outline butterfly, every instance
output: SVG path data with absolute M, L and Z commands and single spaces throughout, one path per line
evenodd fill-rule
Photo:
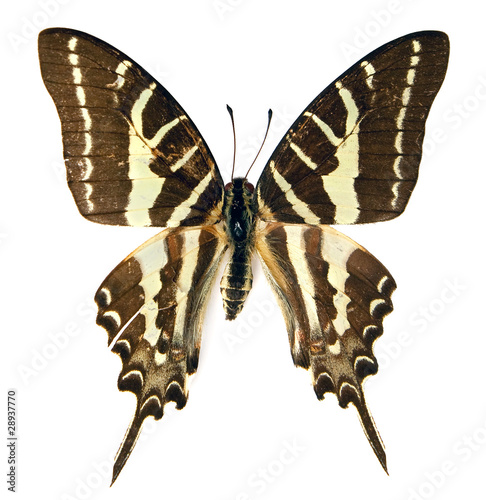
M 112 350 L 122 358 L 122 369 L 118 379 L 119 390 L 133 392 L 137 400 L 135 413 L 115 459 L 113 477 L 115 481 L 131 453 L 146 417 L 162 418 L 165 403 L 174 401 L 178 410 L 186 405 L 188 377 L 197 371 L 204 311 L 224 253 L 230 252 L 220 285 L 226 319 L 235 319 L 243 307 L 252 286 L 251 256 L 256 252 L 285 319 L 294 364 L 311 372 L 313 387 L 319 400 L 328 392 L 335 394 L 340 406 L 355 405 L 365 433 L 382 467 L 387 470 L 384 446 L 365 401 L 362 380 L 378 371 L 372 343 L 383 333 L 383 319 L 392 309 L 391 295 L 397 285 L 387 269 L 361 246 L 329 226 L 336 224 L 363 224 L 393 219 L 404 211 L 417 180 L 427 115 L 444 78 L 448 64 L 449 44 L 447 35 L 437 31 L 416 32 L 391 41 L 364 57 L 323 90 L 296 119 L 269 159 L 255 187 L 245 178 L 234 177 L 225 185 L 208 146 L 191 119 L 168 91 L 124 53 L 91 35 L 70 29 L 52 28 L 39 33 L 39 54 L 42 78 L 56 106 L 61 122 L 68 184 L 81 215 L 96 223 L 126 226 L 154 226 L 167 228 L 134 251 L 109 274 L 96 293 L 97 323 L 106 329 Z

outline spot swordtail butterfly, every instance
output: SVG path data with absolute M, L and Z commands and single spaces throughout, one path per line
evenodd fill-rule
M 329 226 L 336 224 L 363 224 L 393 219 L 404 211 L 417 179 L 427 115 L 445 76 L 449 51 L 448 36 L 438 31 L 415 32 L 385 44 L 361 59 L 320 93 L 291 126 L 270 157 L 255 187 L 244 178 L 234 178 L 225 186 L 213 156 L 195 125 L 171 94 L 134 61 L 115 48 L 93 36 L 75 30 L 56 28 L 39 33 L 39 54 L 42 77 L 60 116 L 68 183 L 80 213 L 89 220 L 103 224 L 127 226 L 154 226 L 167 228 L 134 251 L 111 272 L 96 292 L 97 321 L 108 333 L 110 348 L 122 358 L 122 369 L 118 379 L 118 389 L 135 393 L 137 407 L 114 462 L 113 477 L 114 482 L 134 447 L 146 417 L 162 418 L 165 403 L 174 401 L 178 410 L 186 405 L 188 376 L 196 373 L 205 307 L 224 253 L 230 251 L 220 285 L 226 319 L 234 319 L 242 309 L 252 284 L 251 255 L 256 252 L 283 314 L 294 364 L 309 370 L 316 395 L 321 400 L 328 391 L 335 394 L 341 407 L 355 406 L 367 438 L 383 468 L 387 470 L 385 450 L 364 398 L 363 379 L 378 372 L 372 344 L 383 332 L 383 319 L 392 309 L 391 295 L 396 283 L 385 267 L 361 246 Z

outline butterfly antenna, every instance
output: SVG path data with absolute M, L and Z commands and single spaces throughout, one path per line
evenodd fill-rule
M 236 151 L 236 135 L 234 118 L 232 109 L 228 104 L 227 106 L 227 110 L 231 118 L 233 133 L 234 144 L 233 157 L 233 163 L 232 167 L 231 180 L 233 180 L 235 167 Z
M 267 127 L 264 138 L 260 147 L 245 176 L 245 180 L 247 178 L 249 173 L 251 169 L 255 163 L 264 145 L 269 131 L 272 118 L 273 114 L 273 110 L 269 109 L 268 114 L 268 122 Z

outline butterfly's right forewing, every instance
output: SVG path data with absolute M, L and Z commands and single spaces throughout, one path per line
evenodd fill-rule
M 404 211 L 417 180 L 426 120 L 433 101 L 443 81 L 448 64 L 449 44 L 447 35 L 441 32 L 427 31 L 407 35 L 380 47 L 355 64 L 315 98 L 291 127 L 273 153 L 257 185 L 259 215 L 265 220 L 295 223 L 322 224 L 358 224 L 393 219 Z

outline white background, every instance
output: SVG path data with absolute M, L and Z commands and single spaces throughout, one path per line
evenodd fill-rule
M 393 500 L 485 498 L 486 432 L 484 288 L 484 227 L 486 76 L 484 17 L 477 2 L 462 0 L 458 6 L 438 0 L 315 1 L 250 0 L 134 1 L 27 0 L 1 3 L 2 77 L 0 218 L 2 353 L 2 412 L 6 412 L 7 388 L 18 390 L 18 499 L 162 498 L 223 500 L 325 498 Z M 55 108 L 40 79 L 36 43 L 38 30 L 53 26 L 72 27 L 96 35 L 130 55 L 166 86 L 195 121 L 228 180 L 232 153 L 232 137 L 226 102 L 235 110 L 238 136 L 237 174 L 244 174 L 265 127 L 268 107 L 275 112 L 270 138 L 250 178 L 254 182 L 280 137 L 301 111 L 325 86 L 363 55 L 396 37 L 421 29 L 441 29 L 451 37 L 449 72 L 430 114 L 419 181 L 404 215 L 390 222 L 342 229 L 380 259 L 396 278 L 395 311 L 385 321 L 385 335 L 375 344 L 381 370 L 366 382 L 367 400 L 386 446 L 390 476 L 383 471 L 366 440 L 353 407 L 343 411 L 331 394 L 321 403 L 315 398 L 308 373 L 292 365 L 284 324 L 259 267 L 255 266 L 255 285 L 241 316 L 234 323 L 224 322 L 219 292 L 213 293 L 205 325 L 199 372 L 191 381 L 190 399 L 181 413 L 168 406 L 162 422 L 147 421 L 143 435 L 114 487 L 109 488 L 113 457 L 130 420 L 136 400 L 132 394 L 117 392 L 116 381 L 122 363 L 106 348 L 106 333 L 95 324 L 93 294 L 110 269 L 157 230 L 101 226 L 81 218 L 64 179 L 60 127 Z M 0 446 L 1 491 L 6 491 L 7 447 Z M 0 435 L 6 435 L 6 418 L 2 417 Z

